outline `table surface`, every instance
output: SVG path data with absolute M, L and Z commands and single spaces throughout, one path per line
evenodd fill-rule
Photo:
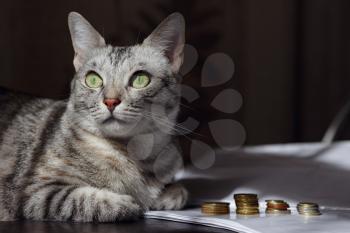
M 91 223 L 77 223 L 55 222 L 35 222 L 29 221 L 7 222 L 0 222 L 0 232 L 13 233 L 77 233 L 134 233 L 132 232 L 139 233 L 148 232 L 157 233 L 179 233 L 183 232 L 190 233 L 190 232 L 197 233 L 204 233 L 208 232 L 215 233 L 229 233 L 230 231 L 202 226 L 191 224 L 180 223 L 176 222 L 150 219 L 142 219 L 134 222 L 112 223 L 105 224 Z

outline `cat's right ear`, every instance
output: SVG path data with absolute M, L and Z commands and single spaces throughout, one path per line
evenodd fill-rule
M 68 23 L 71 36 L 74 50 L 75 51 L 75 55 L 73 63 L 76 71 L 81 67 L 85 60 L 88 53 L 91 49 L 99 47 L 103 47 L 106 45 L 104 39 L 94 28 L 85 18 L 78 13 L 74 12 L 70 12 L 68 18 Z

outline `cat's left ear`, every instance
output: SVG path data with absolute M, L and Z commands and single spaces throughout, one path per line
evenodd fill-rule
M 169 15 L 166 19 L 162 21 L 160 25 L 144 40 L 143 44 L 146 45 L 158 48 L 163 51 L 166 57 L 168 58 L 171 65 L 171 68 L 174 73 L 178 73 L 183 61 L 184 54 L 185 34 L 185 21 L 183 16 L 179 13 L 174 13 Z
M 75 51 L 75 55 L 73 63 L 76 71 L 80 68 L 85 61 L 86 57 L 88 53 L 91 49 L 99 47 L 103 47 L 106 45 L 104 39 L 94 28 L 85 18 L 78 13 L 74 12 L 70 12 L 68 18 L 68 23 L 71 36 L 74 50 Z

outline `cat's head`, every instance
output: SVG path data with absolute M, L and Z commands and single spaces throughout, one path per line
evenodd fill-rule
M 106 44 L 104 39 L 80 14 L 73 12 L 68 17 L 69 27 L 75 52 L 74 63 L 76 73 L 71 86 L 71 95 L 69 103 L 73 110 L 76 121 L 87 129 L 101 132 L 111 137 L 129 137 L 135 134 L 152 131 L 156 128 L 165 130 L 169 130 L 174 126 L 179 106 L 179 81 L 176 76 L 183 61 L 183 53 L 185 37 L 185 25 L 183 16 L 178 13 L 170 14 L 141 44 L 125 47 L 115 47 Z

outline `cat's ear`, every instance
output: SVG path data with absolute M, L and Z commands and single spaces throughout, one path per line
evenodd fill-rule
M 161 49 L 169 60 L 171 65 L 172 71 L 177 74 L 182 64 L 184 55 L 183 53 L 185 40 L 185 21 L 183 16 L 179 13 L 173 13 L 160 23 L 156 29 L 144 40 L 143 44 L 146 45 L 155 47 Z
M 68 18 L 68 23 L 71 36 L 74 50 L 75 51 L 75 55 L 73 63 L 76 71 L 80 68 L 86 58 L 87 53 L 93 48 L 102 47 L 106 45 L 104 39 L 94 28 L 85 18 L 78 13 L 74 12 L 70 12 Z

